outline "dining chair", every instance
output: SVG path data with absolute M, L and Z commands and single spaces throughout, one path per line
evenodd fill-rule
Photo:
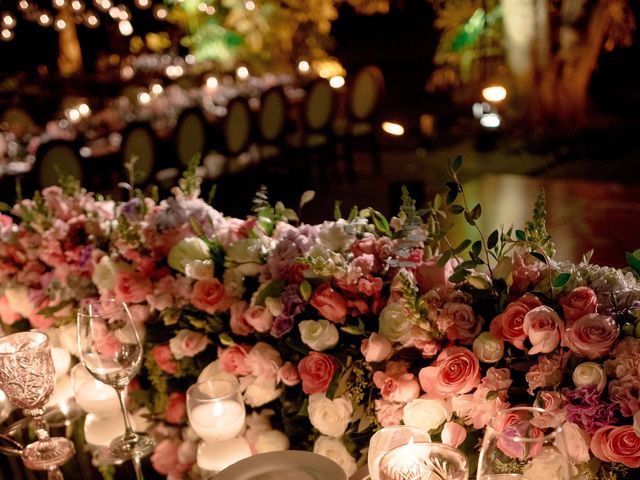
M 348 177 L 352 180 L 355 176 L 354 165 L 354 149 L 357 142 L 363 141 L 369 143 L 369 150 L 374 169 L 379 173 L 381 169 L 381 162 L 376 124 L 376 115 L 382 98 L 384 94 L 385 85 L 383 73 L 377 66 L 367 65 L 360 69 L 349 83 L 347 92 L 346 107 L 346 114 L 334 122 L 333 129 L 338 142 L 342 144 Z
M 149 181 L 154 171 L 156 151 L 156 141 L 154 133 L 150 125 L 145 122 L 138 122 L 128 125 L 122 135 L 122 139 L 120 157 L 123 175 L 126 181 L 130 181 L 130 174 L 126 167 L 128 163 L 134 160 L 133 171 L 133 186 L 137 187 L 146 185 Z
M 178 118 L 173 135 L 173 140 L 178 167 L 184 169 L 188 167 L 190 161 L 196 156 L 204 156 L 208 145 L 207 136 L 207 125 L 206 120 L 200 108 L 196 107 L 189 107 L 182 111 Z
M 12 106 L 5 109 L 0 117 L 0 123 L 7 125 L 8 129 L 18 137 L 22 137 L 26 134 L 32 133 L 36 128 L 36 124 L 31 115 L 27 111 L 20 107 L 16 106 Z
M 64 140 L 52 140 L 40 146 L 36 154 L 36 159 L 33 170 L 35 177 L 35 184 L 37 188 L 44 188 L 50 186 L 59 184 L 60 176 L 70 176 L 76 178 L 81 184 L 84 180 L 83 164 L 75 144 L 72 142 Z

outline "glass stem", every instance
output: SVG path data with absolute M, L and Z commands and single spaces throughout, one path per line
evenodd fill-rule
M 128 413 L 126 407 L 126 388 L 118 387 L 116 389 L 122 412 L 124 420 L 125 426 L 125 430 L 124 437 L 125 441 L 135 438 L 135 435 L 132 429 Z
M 49 438 L 49 430 L 48 423 L 44 417 L 44 409 L 32 409 L 30 410 L 26 410 L 25 413 L 32 417 L 32 424 L 35 431 L 37 437 L 39 441 L 47 441 Z

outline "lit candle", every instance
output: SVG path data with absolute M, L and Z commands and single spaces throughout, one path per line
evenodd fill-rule
M 113 439 L 125 433 L 125 429 L 123 417 L 119 412 L 112 415 L 97 415 L 93 413 L 88 413 L 85 419 L 84 428 L 85 439 L 88 444 L 95 446 L 102 446 L 107 447 Z
M 54 387 L 54 391 L 47 404 L 47 407 L 51 407 L 65 403 L 68 399 L 73 397 L 74 393 L 72 385 L 71 378 L 68 374 L 66 374 L 57 379 Z
M 190 423 L 194 431 L 202 438 L 206 440 L 225 440 L 234 437 L 242 431 L 245 421 L 245 407 L 238 402 L 230 400 L 221 400 L 219 401 L 202 404 L 195 407 L 189 411 L 189 417 Z
M 53 347 L 51 350 L 51 354 L 53 362 L 56 375 L 56 378 L 59 378 L 64 375 L 69 371 L 71 362 L 71 358 L 69 352 L 63 348 Z
M 218 472 L 239 461 L 252 455 L 251 449 L 247 440 L 243 437 L 236 437 L 222 441 L 203 441 L 199 443 L 197 454 L 197 463 L 199 467 L 205 470 Z
M 96 380 L 92 381 L 85 381 L 76 392 L 76 400 L 79 406 L 86 412 L 100 414 L 104 414 L 116 412 L 120 409 L 117 393 L 112 387 Z

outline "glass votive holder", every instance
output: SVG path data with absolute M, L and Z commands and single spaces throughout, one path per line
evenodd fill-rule
M 379 470 L 379 480 L 468 480 L 469 474 L 469 464 L 466 455 L 458 449 L 442 444 L 438 444 L 427 442 L 417 442 L 398 447 L 385 454 L 380 461 Z
M 368 469 L 371 480 L 379 480 L 379 475 L 378 471 L 381 459 L 388 452 L 393 449 L 410 443 L 419 442 L 431 442 L 430 434 L 426 431 L 417 427 L 402 425 L 396 425 L 382 428 L 371 437 L 369 445 L 368 456 Z

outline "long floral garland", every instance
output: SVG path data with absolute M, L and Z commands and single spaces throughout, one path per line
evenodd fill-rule
M 448 163 L 453 180 L 444 199 L 438 196 L 425 210 L 418 210 L 406 191 L 399 214 L 389 220 L 373 209 L 353 210 L 345 219 L 337 206 L 335 220 L 316 225 L 301 224 L 296 213 L 280 204 L 270 205 L 264 191 L 257 194 L 252 215 L 245 219 L 227 218 L 199 198 L 199 182 L 191 167 L 170 198 L 159 201 L 132 189 L 129 201 L 115 202 L 88 193 L 72 182 L 43 190 L 0 217 L 0 318 L 5 332 L 35 328 L 52 331 L 75 354 L 75 306 L 83 297 L 114 297 L 127 302 L 136 322 L 146 331 L 145 368 L 130 390 L 131 409 L 147 408 L 158 443 L 150 462 L 159 473 L 178 479 L 193 471 L 197 438 L 186 422 L 185 390 L 198 379 L 229 377 L 239 380 L 249 414 L 244 435 L 255 453 L 292 448 L 309 449 L 335 459 L 349 475 L 365 462 L 369 436 L 379 427 L 403 423 L 428 429 L 432 436 L 476 455 L 484 427 L 498 411 L 520 404 L 541 406 L 562 416 L 576 478 L 636 478 L 640 464 L 640 288 L 637 272 L 640 262 L 634 255 L 627 255 L 632 268 L 624 271 L 590 264 L 587 258 L 577 264 L 555 261 L 553 244 L 544 226 L 544 195 L 540 194 L 531 219 L 522 230 L 508 229 L 453 245 L 448 241 L 445 211 L 475 226 L 482 207 L 471 208 L 456 175 L 462 164 L 460 157 Z M 313 197 L 306 193 L 300 207 Z

